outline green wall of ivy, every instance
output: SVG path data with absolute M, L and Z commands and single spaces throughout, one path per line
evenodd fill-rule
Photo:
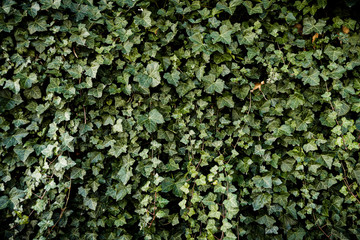
M 187 0 L 30 0 L 26 1 L 3 0 L 0 6 L 0 239 L 218 239 L 360 239 L 360 171 L 359 150 L 360 128 L 360 45 L 358 0 L 335 1 L 319 0 L 220 0 L 191 1 Z

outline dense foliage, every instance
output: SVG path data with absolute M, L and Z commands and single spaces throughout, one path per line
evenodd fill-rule
M 26 1 L 4 0 L 0 8 L 0 239 L 291 239 L 360 239 L 360 202 L 358 197 L 360 181 L 359 145 L 360 131 L 360 38 L 356 0 L 329 3 L 325 0 L 232 0 L 228 1 L 152 0 L 30 0 Z

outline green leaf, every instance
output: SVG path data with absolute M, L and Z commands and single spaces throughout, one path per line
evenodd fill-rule
M 7 208 L 9 206 L 10 202 L 9 198 L 6 196 L 1 196 L 0 199 L 0 210 Z
M 161 191 L 165 193 L 172 191 L 175 186 L 175 182 L 174 179 L 168 177 L 163 180 L 165 181 L 162 181 L 161 188 L 162 190 Z
M 96 75 L 98 70 L 100 66 L 99 64 L 95 62 L 96 63 L 91 63 L 93 64 L 89 67 L 87 67 L 87 70 L 85 72 L 86 75 L 92 78 L 96 78 Z
M 28 99 L 40 99 L 42 96 L 40 88 L 37 86 L 35 86 L 29 89 L 26 89 L 24 92 L 24 96 Z
M 216 5 L 216 9 L 223 10 L 231 15 L 233 15 L 236 9 L 236 7 L 242 4 L 243 0 L 233 0 L 228 4 L 223 1 L 217 3 Z
M 122 119 L 117 119 L 116 124 L 112 126 L 112 130 L 114 133 L 118 133 L 123 132 Z
M 295 94 L 290 95 L 290 96 L 288 100 L 286 105 L 288 109 L 289 107 L 294 110 L 300 106 L 304 105 L 305 101 L 305 100 L 304 96 L 300 93 L 298 92 L 293 93 Z
M 294 159 L 288 158 L 290 159 L 283 160 L 281 163 L 281 170 L 285 172 L 289 172 L 292 171 L 293 168 L 296 161 Z
M 202 203 L 207 206 L 209 207 L 216 204 L 215 202 L 216 198 L 216 195 L 211 192 L 204 198 L 203 197 Z M 230 204 L 232 203 L 227 203 Z
M 30 34 L 34 34 L 36 32 L 43 32 L 47 30 L 48 25 L 46 21 L 47 21 L 47 16 L 42 16 L 37 18 L 29 23 L 28 24 L 28 29 Z
M 335 47 L 330 45 L 327 45 L 324 51 L 325 54 L 329 57 L 331 61 L 335 61 L 343 54 L 342 51 Z
M 73 67 L 67 70 L 70 75 L 74 78 L 77 79 L 81 78 L 82 73 L 83 69 L 79 64 L 75 64 Z
M 128 146 L 125 144 L 121 144 L 117 143 L 112 146 L 111 147 L 108 153 L 110 153 L 108 154 L 117 158 L 118 157 L 123 153 L 126 153 L 127 151 Z
M 318 149 L 316 144 L 315 141 L 310 141 L 310 142 L 304 145 L 303 148 L 305 152 L 314 151 L 316 151 Z
M 311 68 L 308 72 L 308 70 L 303 71 L 302 74 L 302 80 L 304 83 L 305 84 L 309 84 L 311 86 L 316 86 L 320 85 L 320 79 L 319 77 L 320 73 L 317 69 Z
M 302 240 L 306 234 L 306 231 L 302 228 L 298 228 L 294 231 L 288 231 L 290 232 L 286 235 L 288 235 L 288 239 L 291 240 Z
M 96 152 L 91 152 L 87 154 L 88 160 L 89 158 L 90 163 L 95 163 L 102 162 L 104 159 L 105 158 L 103 154 L 100 152 L 94 151 Z
M 93 96 L 96 98 L 101 98 L 103 94 L 103 91 L 105 87 L 105 85 L 101 83 L 102 84 L 100 84 L 95 88 L 90 89 L 88 93 L 88 95 Z
M 86 175 L 86 171 L 84 169 L 75 167 L 73 168 L 72 169 L 70 176 L 71 179 L 79 179 L 77 178 L 84 179 L 82 178 Z
M 324 161 L 329 169 L 331 169 L 333 163 L 333 159 L 335 159 L 330 155 L 322 154 L 321 156 Z
M 309 34 L 316 33 L 321 34 L 323 33 L 323 29 L 326 25 L 326 21 L 321 19 L 317 22 L 316 21 L 313 17 L 306 17 L 308 18 L 304 18 L 303 25 L 303 34 L 307 35 Z
M 74 137 L 73 137 L 67 132 L 63 133 L 62 133 L 60 138 L 62 145 L 62 149 L 65 151 L 74 152 L 74 148 L 73 143 Z
M 222 92 L 224 88 L 224 81 L 220 79 L 216 79 L 216 82 L 215 80 L 215 76 L 213 75 L 209 75 L 204 77 L 203 76 L 203 80 L 205 84 L 205 91 L 210 94 L 213 94 L 214 92 L 221 93 L 223 93 Z
M 146 9 L 145 8 L 142 12 L 141 17 L 135 16 L 134 18 L 134 22 L 136 25 L 140 25 L 146 28 L 147 27 L 148 27 L 152 26 L 152 22 L 150 17 L 151 13 L 151 12 Z
M 19 159 L 23 162 L 25 162 L 31 153 L 34 152 L 34 149 L 30 147 L 22 148 L 24 147 L 17 145 L 14 149 L 14 151 L 17 155 Z
M 350 106 L 348 105 L 343 101 L 338 101 L 338 100 L 334 102 L 334 107 L 338 117 L 346 115 L 350 110 Z
M 164 121 L 163 117 L 160 112 L 159 113 L 157 109 L 152 109 L 149 114 L 141 115 L 139 118 L 139 124 L 144 125 L 148 132 L 151 133 L 156 131 L 157 129 L 157 124 L 161 124 L 165 122 Z
M 117 174 L 117 175 L 123 184 L 126 185 L 127 183 L 133 175 L 131 166 L 130 168 L 125 166 L 122 166 Z
M 163 117 L 160 112 L 159 113 L 157 109 L 152 109 L 149 114 L 149 120 L 155 123 L 160 124 L 164 123 L 164 121 Z
M 138 74 L 136 75 L 138 76 L 135 76 L 134 80 L 138 82 L 139 82 L 139 84 L 142 88 L 146 88 L 146 89 L 150 87 L 152 83 L 152 78 L 149 76 L 145 74 L 141 73 L 140 73 Z
M 231 95 L 226 95 L 222 97 L 220 97 L 218 98 L 217 103 L 218 108 L 220 108 L 220 109 L 226 106 L 226 107 L 233 108 L 234 108 L 234 102 Z
M 266 225 L 267 228 L 269 228 L 276 223 L 276 220 L 274 218 L 267 215 L 265 215 L 261 217 L 256 220 L 257 223 L 261 224 Z
M 166 79 L 169 84 L 176 86 L 178 86 L 178 83 L 180 79 L 180 72 L 176 70 L 172 70 L 172 72 L 170 73 L 166 73 L 164 74 L 164 78 Z
M 160 68 L 160 66 L 158 62 L 153 62 L 153 61 L 149 63 L 146 68 L 148 75 L 151 79 L 151 87 L 155 87 L 159 85 L 161 81 L 160 72 L 159 74 Z
M 221 42 L 225 44 L 230 44 L 232 41 L 231 37 L 232 31 L 233 30 L 229 29 L 227 25 L 222 25 L 220 28 L 220 33 L 213 31 L 210 35 L 214 44 L 218 42 Z
M 263 194 L 260 194 L 254 199 L 252 204 L 254 212 L 255 211 L 256 211 L 262 208 L 267 204 L 271 203 L 271 198 L 272 198 L 270 194 L 265 193 L 261 193 Z
M 20 129 L 15 132 L 15 133 L 10 136 L 6 137 L 2 140 L 2 145 L 6 147 L 4 148 L 9 148 L 18 144 L 22 144 L 22 139 L 28 135 L 29 133 L 23 129 Z
M 86 206 L 92 210 L 96 210 L 97 204 L 97 200 L 94 198 L 85 198 L 84 201 L 84 205 Z

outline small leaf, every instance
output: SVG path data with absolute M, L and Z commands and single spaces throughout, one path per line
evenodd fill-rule
M 342 51 L 338 49 L 333 46 L 329 45 L 327 45 L 324 51 L 325 54 L 329 57 L 331 61 L 335 61 L 342 55 Z
M 105 85 L 101 83 L 102 84 L 100 84 L 95 88 L 91 88 L 89 91 L 88 95 L 93 96 L 96 98 L 101 98 L 103 94 L 103 91 L 105 87 Z
M 19 159 L 23 162 L 27 161 L 26 160 L 33 151 L 34 153 L 34 149 L 30 147 L 24 148 L 23 147 L 18 145 L 14 149 L 14 151 L 17 155 Z
M 234 108 L 234 102 L 231 95 L 225 95 L 227 96 L 219 97 L 217 101 L 217 105 L 220 109 L 226 106 L 226 107 L 233 108 Z
M 99 64 L 95 62 L 96 63 L 94 63 L 89 67 L 87 69 L 85 73 L 88 76 L 92 78 L 96 78 L 96 76 L 98 69 L 100 66 Z
M 151 12 L 145 9 L 142 12 L 141 17 L 135 16 L 134 18 L 134 22 L 136 25 L 140 25 L 144 27 L 148 27 L 152 26 L 151 21 L 151 17 L 150 19 Z
M 164 78 L 166 79 L 169 84 L 176 86 L 178 86 L 178 83 L 180 79 L 180 72 L 176 70 L 174 70 L 170 73 L 166 73 L 164 74 Z
M 258 195 L 254 200 L 252 204 L 254 212 L 255 211 L 256 211 L 262 208 L 267 204 L 271 203 L 271 195 L 266 193 L 262 193 Z
M 313 17 L 306 17 L 308 18 L 304 18 L 303 26 L 303 34 L 308 35 L 306 34 L 316 33 L 321 34 L 323 31 L 323 29 L 326 25 L 326 21 L 321 19 L 317 22 L 316 21 Z
M 84 169 L 80 168 L 74 167 L 72 170 L 70 175 L 71 179 L 78 179 L 76 178 L 84 179 L 82 178 L 86 175 L 86 171 Z
M 10 201 L 8 197 L 6 196 L 1 196 L 0 199 L 0 210 L 7 208 L 7 207 L 10 203 Z
M 311 68 L 310 71 L 305 70 L 302 74 L 304 74 L 302 79 L 304 83 L 305 84 L 309 84 L 311 86 L 318 86 L 320 83 L 320 79 L 319 77 L 320 73 L 317 69 Z
M 46 16 L 42 16 L 38 18 L 37 18 L 33 21 L 28 24 L 28 29 L 30 34 L 32 34 L 36 32 L 42 32 L 47 30 L 47 25 L 48 27 L 47 21 L 46 23 L 47 18 Z
M 84 201 L 84 205 L 88 207 L 92 210 L 96 210 L 97 204 L 97 200 L 94 198 L 85 198 Z

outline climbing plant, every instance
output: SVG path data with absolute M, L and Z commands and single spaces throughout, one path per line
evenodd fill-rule
M 360 201 L 358 196 L 360 180 L 359 144 L 360 134 L 360 66 L 359 1 L 304 0 L 300 1 L 272 0 L 189 1 L 173 0 L 30 0 L 26 1 L 4 0 L 0 6 L 0 226 L 1 239 L 297 239 L 360 239 Z

